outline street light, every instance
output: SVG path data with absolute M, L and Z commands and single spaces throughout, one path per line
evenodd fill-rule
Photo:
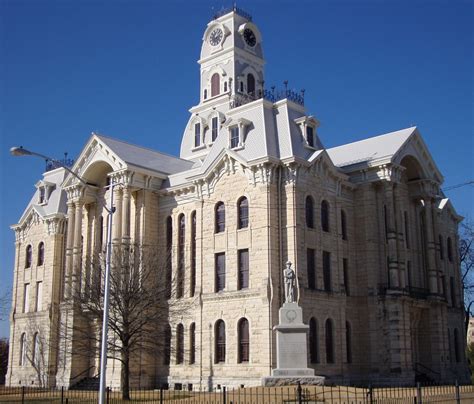
M 113 201 L 114 187 L 122 184 L 112 182 L 108 187 L 110 191 L 110 208 L 104 207 L 108 214 L 108 223 L 106 245 L 106 258 L 105 273 L 104 296 L 104 303 L 101 346 L 100 377 L 100 385 L 99 404 L 104 404 L 106 399 L 106 378 L 107 356 L 108 325 L 109 305 L 110 273 L 111 260 L 112 242 L 112 234 L 113 214 L 116 210 L 113 206 Z M 14 156 L 36 156 L 52 162 L 63 168 L 80 181 L 85 187 L 97 186 L 88 182 L 60 161 L 49 157 L 39 153 L 28 150 L 21 146 L 10 148 L 10 153 Z

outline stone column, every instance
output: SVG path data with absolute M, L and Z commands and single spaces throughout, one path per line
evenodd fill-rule
M 388 253 L 389 287 L 392 288 L 398 288 L 400 284 L 398 269 L 397 240 L 397 236 L 395 220 L 394 199 L 393 182 L 387 182 L 384 184 L 385 192 L 386 222 L 386 233 L 388 248 Z
M 75 206 L 72 201 L 68 201 L 67 204 L 68 217 L 67 228 L 66 251 L 65 263 L 64 296 L 65 299 L 69 299 L 72 295 L 71 290 L 72 277 L 73 257 L 74 235 L 75 211 Z
M 438 294 L 438 284 L 436 262 L 436 245 L 434 241 L 433 228 L 433 215 L 432 202 L 431 198 L 424 198 L 425 206 L 424 210 L 425 220 L 425 234 L 426 240 L 427 262 L 427 267 L 429 282 L 429 289 L 431 294 Z
M 113 231 L 112 237 L 114 245 L 121 242 L 122 232 L 122 190 L 117 187 L 114 190 L 115 194 L 114 195 L 115 204 L 114 202 L 115 209 L 115 213 L 113 215 L 113 227 L 112 231 Z
M 72 266 L 72 294 L 80 292 L 80 278 L 82 263 L 82 218 L 84 202 L 80 200 L 75 202 L 75 212 L 74 235 L 73 253 Z
M 395 183 L 394 190 L 394 201 L 396 237 L 397 255 L 398 264 L 399 280 L 399 287 L 404 288 L 407 286 L 406 281 L 407 277 L 406 260 L 405 237 L 404 230 L 404 205 L 400 190 L 400 185 Z
M 130 242 L 130 196 L 131 198 L 130 192 L 130 188 L 128 187 L 123 188 L 122 211 L 122 237 L 124 242 Z

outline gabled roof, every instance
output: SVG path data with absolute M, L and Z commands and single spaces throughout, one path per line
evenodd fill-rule
M 416 126 L 373 137 L 327 149 L 328 154 L 336 166 L 342 167 L 374 160 L 379 160 L 390 157 L 396 154 L 397 152 L 416 130 Z
M 144 168 L 166 174 L 171 174 L 190 169 L 193 167 L 194 162 L 182 159 L 147 148 L 138 146 L 102 135 L 95 135 L 110 148 L 121 159 L 128 165 Z

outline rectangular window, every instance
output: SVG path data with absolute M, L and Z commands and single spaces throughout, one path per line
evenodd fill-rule
M 407 261 L 407 281 L 409 290 L 411 290 L 412 286 L 412 275 L 411 262 L 409 261 Z
M 454 277 L 450 277 L 450 285 L 451 303 L 452 307 L 456 307 L 456 299 L 455 290 Z
M 29 311 L 29 299 L 30 289 L 30 285 L 31 284 L 27 283 L 25 285 L 24 283 L 24 287 L 23 306 L 23 313 L 28 313 Z
M 225 253 L 217 253 L 219 254 L 215 254 L 215 292 L 223 291 L 225 287 Z
M 408 215 L 408 214 L 405 210 L 404 215 L 404 221 L 405 239 L 405 244 L 407 249 L 411 248 L 410 247 L 409 236 Z
M 344 284 L 345 292 L 347 296 L 350 296 L 349 277 L 348 270 L 349 272 L 348 265 L 348 260 L 347 258 L 343 258 L 343 280 Z
M 306 126 L 306 139 L 309 146 L 314 147 L 314 132 L 313 127 L 309 126 Z
M 323 251 L 323 270 L 324 286 L 324 290 L 327 291 L 331 291 L 331 282 L 330 261 L 330 253 L 326 251 Z
M 237 126 L 231 128 L 231 148 L 235 148 L 239 146 L 239 129 Z
M 43 292 L 42 291 L 43 287 L 43 283 L 42 281 L 38 281 L 36 284 L 36 296 L 35 307 L 35 311 L 41 311 L 42 309 L 42 296 Z
M 196 123 L 195 126 L 195 147 L 197 147 L 201 145 L 201 132 L 200 123 Z
M 249 287 L 249 253 L 247 249 L 242 250 L 238 250 L 238 289 L 245 289 Z
M 308 288 L 311 289 L 316 289 L 316 285 L 315 256 L 315 250 L 313 249 L 308 248 L 307 251 L 307 266 Z
M 213 117 L 212 120 L 212 139 L 213 143 L 216 139 L 218 134 L 218 117 Z

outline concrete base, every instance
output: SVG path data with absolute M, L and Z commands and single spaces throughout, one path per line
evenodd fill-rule
M 262 386 L 269 387 L 279 386 L 296 385 L 299 383 L 302 385 L 324 385 L 325 381 L 325 377 L 321 376 L 270 376 L 262 378 Z

